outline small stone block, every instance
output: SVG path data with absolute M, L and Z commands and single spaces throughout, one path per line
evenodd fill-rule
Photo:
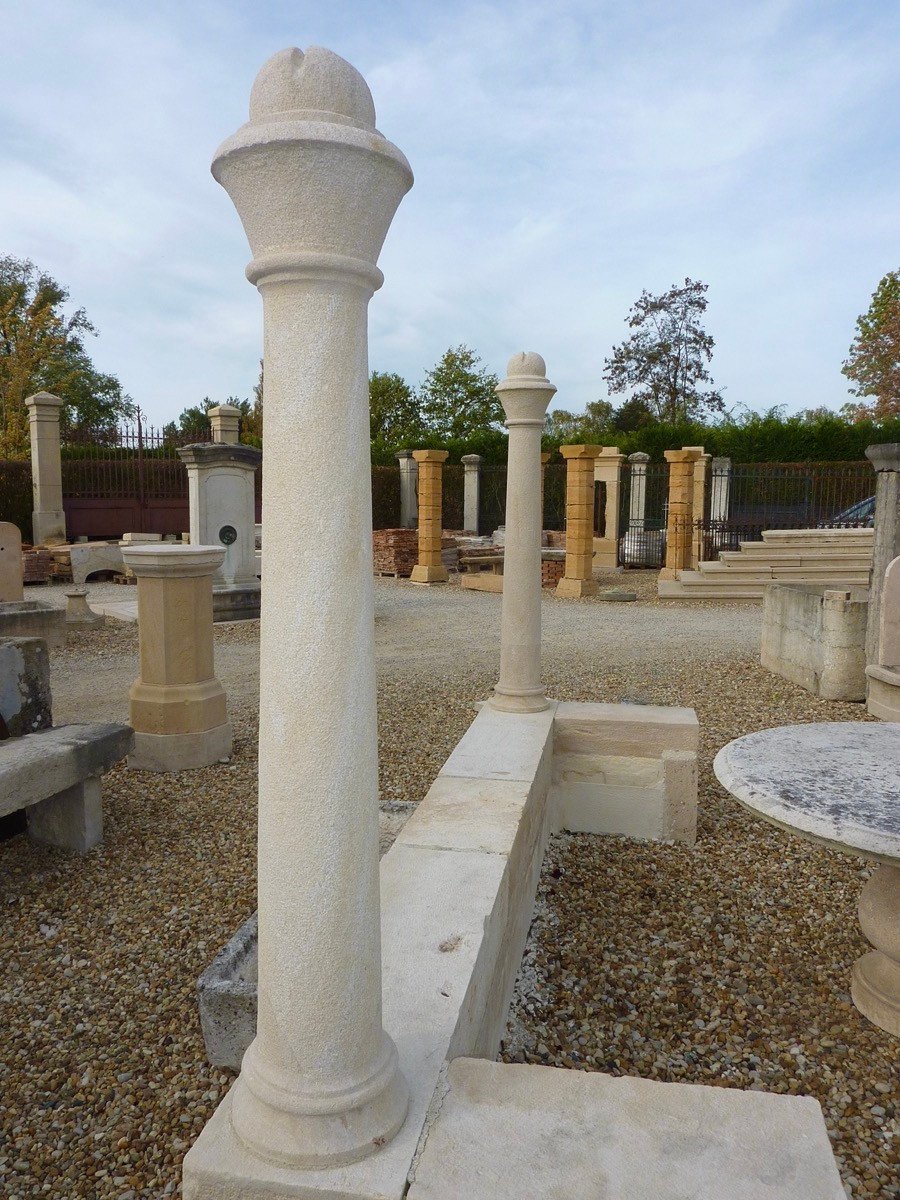
M 601 601 L 622 603 L 633 602 L 637 600 L 637 594 L 629 591 L 617 589 L 610 589 L 610 590 L 599 592 L 596 598 Z

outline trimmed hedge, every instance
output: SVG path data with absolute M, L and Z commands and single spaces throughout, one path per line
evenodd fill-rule
M 32 542 L 32 519 L 33 499 L 31 466 L 30 461 L 12 460 L 0 460 L 0 520 L 12 522 L 20 529 L 23 542 Z

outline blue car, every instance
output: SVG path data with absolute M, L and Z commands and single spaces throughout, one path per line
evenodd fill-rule
M 875 502 L 875 495 L 849 507 L 836 515 L 826 522 L 820 522 L 819 528 L 859 527 L 869 528 L 874 526 Z

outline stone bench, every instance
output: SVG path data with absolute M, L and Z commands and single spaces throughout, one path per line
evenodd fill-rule
M 0 817 L 27 808 L 28 834 L 34 841 L 84 854 L 102 839 L 101 774 L 128 754 L 133 742 L 133 731 L 129 726 L 110 723 L 66 725 L 0 741 Z

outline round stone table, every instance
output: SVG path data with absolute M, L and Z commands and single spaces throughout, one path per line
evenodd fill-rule
M 862 932 L 874 948 L 853 965 L 851 991 L 855 1005 L 874 1025 L 900 1036 L 900 723 L 835 722 L 779 727 L 762 731 L 734 740 L 721 749 L 713 762 L 716 777 L 733 796 L 760 817 L 808 839 L 881 864 L 863 889 L 858 908 Z

